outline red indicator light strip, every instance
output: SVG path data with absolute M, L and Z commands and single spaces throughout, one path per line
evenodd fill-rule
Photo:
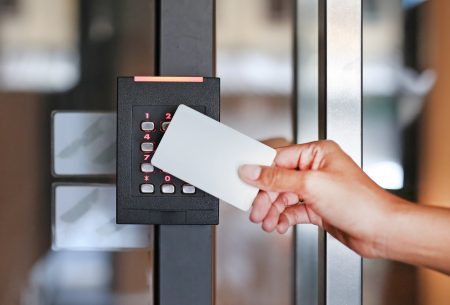
M 203 82 L 204 78 L 202 77 L 180 77 L 174 76 L 176 77 L 168 76 L 134 76 L 134 81 L 137 82 Z

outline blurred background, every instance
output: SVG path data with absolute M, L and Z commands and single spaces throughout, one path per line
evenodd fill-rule
M 65 160 L 84 156 L 68 156 L 51 127 L 57 123 L 65 133 L 61 136 L 77 139 L 87 135 L 93 141 L 103 138 L 102 147 L 115 144 L 109 116 L 115 107 L 115 80 L 117 75 L 152 75 L 154 71 L 154 2 L 150 0 L 121 1 L 117 0 L 0 0 L 0 295 L 0 304 L 152 304 L 152 228 L 114 225 L 114 189 L 110 175 L 114 167 L 114 156 L 102 162 L 94 178 L 65 179 L 80 168 L 65 167 Z M 363 0 L 364 13 L 363 70 L 364 111 L 363 116 L 363 168 L 377 183 L 394 193 L 416 202 L 450 206 L 450 139 L 447 135 L 450 131 L 450 62 L 447 57 L 450 51 L 450 3 L 445 0 Z M 294 0 L 217 0 L 217 74 L 222 83 L 222 122 L 260 140 L 272 139 L 278 145 L 294 141 L 294 62 L 300 55 L 293 51 L 295 33 L 304 32 L 306 44 L 315 45 L 314 20 L 302 19 L 302 29 L 295 29 Z M 293 231 L 283 235 L 267 234 L 247 220 L 248 215 L 222 204 L 216 239 L 216 297 L 218 305 L 239 304 L 292 304 L 294 292 Z M 448 304 L 450 297 L 450 279 L 437 273 L 394 262 L 379 260 L 364 260 L 364 305 L 393 304 Z M 51 113 L 57 110 L 94 112 L 94 117 L 76 116 L 61 120 Z M 310 69 L 317 55 L 312 55 L 299 61 L 299 69 Z M 77 134 L 75 126 L 89 127 Z

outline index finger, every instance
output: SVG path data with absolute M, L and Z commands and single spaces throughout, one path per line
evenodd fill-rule
M 313 158 L 313 150 L 314 142 L 310 142 L 312 143 L 298 144 L 280 148 L 277 149 L 277 154 L 275 158 L 274 162 L 276 166 L 282 167 L 290 169 L 295 169 L 299 168 L 301 169 L 306 167 L 312 162 Z

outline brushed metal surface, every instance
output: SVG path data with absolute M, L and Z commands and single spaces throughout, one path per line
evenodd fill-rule
M 360 166 L 362 158 L 362 13 L 361 0 L 296 0 L 295 34 L 295 104 L 296 108 L 295 129 L 297 142 L 301 143 L 325 138 L 335 140 Z M 300 305 L 325 304 L 330 305 L 354 305 L 362 303 L 362 259 L 347 247 L 328 234 L 311 225 L 296 227 L 295 244 L 295 304 Z
M 318 13 L 318 0 L 297 0 L 295 11 L 294 38 L 294 52 L 295 110 L 295 138 L 298 144 L 318 140 L 319 134 L 319 109 L 318 105 L 319 89 L 319 72 Z M 317 226 L 311 225 L 297 225 L 295 229 L 294 249 L 295 271 L 294 277 L 295 289 L 295 296 L 294 300 L 296 305 L 317 305 L 319 301 L 318 296 L 319 279 L 323 280 L 323 276 L 319 276 L 319 230 Z
M 353 159 L 357 164 L 361 165 L 362 155 L 362 11 L 361 0 L 328 0 L 321 3 L 325 12 L 323 18 L 325 33 L 323 37 L 325 41 L 325 83 L 323 88 L 326 92 L 325 96 L 326 114 L 325 120 L 326 124 L 325 137 L 337 142 Z M 325 304 L 330 305 L 358 305 L 362 303 L 362 258 L 330 235 L 326 234 L 325 243 L 325 290 Z

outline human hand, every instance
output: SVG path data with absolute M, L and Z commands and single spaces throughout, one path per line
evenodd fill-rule
M 289 227 L 298 224 L 311 223 L 319 226 L 361 255 L 368 257 L 379 257 L 380 246 L 384 237 L 379 227 L 385 225 L 390 212 L 402 200 L 385 191 L 369 178 L 351 158 L 335 143 L 331 141 L 319 141 L 305 144 L 294 145 L 278 149 L 274 166 L 268 167 L 256 165 L 244 165 L 239 168 L 239 174 L 242 180 L 259 188 L 260 191 L 254 201 L 250 215 L 250 221 L 261 224 L 264 231 L 271 232 L 276 229 L 279 233 L 285 233 Z

